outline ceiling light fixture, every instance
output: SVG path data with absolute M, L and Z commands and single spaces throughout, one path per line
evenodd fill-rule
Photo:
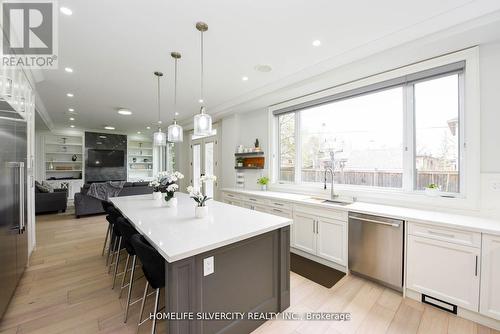
M 132 113 L 129 109 L 121 108 L 117 110 L 118 114 L 123 115 L 131 115 Z
M 317 47 L 321 45 L 321 41 L 319 40 L 314 40 L 312 43 L 313 46 Z
M 65 67 L 65 71 L 69 73 L 73 73 L 73 69 L 69 67 Z
M 62 13 L 68 16 L 71 16 L 73 12 L 72 11 L 72 10 L 66 7 L 60 7 L 60 9 L 61 13 Z
M 259 64 L 255 66 L 255 70 L 259 72 L 265 73 L 270 72 L 272 71 L 272 67 L 270 65 L 264 64 Z
M 104 129 L 109 130 L 115 130 L 115 127 L 111 126 L 105 126 Z
M 67 93 L 66 96 L 69 97 L 74 97 L 74 94 L 72 93 Z
M 76 111 L 72 108 L 69 108 L 68 110 L 69 112 L 73 112 Z
M 242 81 L 248 81 L 249 78 L 247 76 L 243 76 L 242 79 Z
M 176 120 L 177 110 L 177 73 L 178 73 L 177 69 L 178 61 L 181 57 L 181 54 L 177 52 L 172 52 L 171 55 L 175 62 L 174 77 L 174 114 L 173 123 L 169 126 L 167 131 L 168 137 L 168 141 L 174 143 L 183 141 L 183 130 L 182 126 L 178 125 Z
M 139 131 L 136 133 L 139 135 L 142 133 Z
M 149 130 L 152 128 L 149 126 L 147 126 L 146 129 Z
M 212 119 L 210 115 L 205 112 L 206 107 L 203 104 L 200 109 L 200 113 L 194 116 L 194 136 L 206 136 L 211 135 L 212 131 Z M 204 39 L 203 41 L 204 34 L 208 29 L 208 25 L 203 22 L 197 22 L 196 25 L 196 30 L 200 31 L 201 39 L 201 69 L 200 92 L 200 103 L 204 103 Z
M 76 126 L 74 125 L 70 125 L 70 128 L 74 128 Z
M 74 121 L 76 119 L 74 117 L 70 117 L 69 119 L 70 121 Z
M 162 131 L 160 126 L 162 122 L 161 123 L 160 114 L 160 79 L 163 75 L 163 73 L 155 70 L 154 74 L 157 78 L 157 85 L 158 90 L 157 94 L 158 94 L 157 98 L 158 112 L 158 131 L 153 134 L 153 144 L 156 146 L 166 146 L 166 142 L 167 138 L 165 133 L 163 132 Z

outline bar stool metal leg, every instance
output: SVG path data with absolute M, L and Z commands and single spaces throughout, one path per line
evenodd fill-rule
M 108 267 L 109 263 L 109 259 L 111 254 L 113 241 L 113 233 L 114 227 L 112 224 L 111 227 L 109 237 L 109 242 L 107 255 L 106 262 L 106 267 Z
M 128 289 L 126 305 L 124 319 L 124 323 L 128 322 L 127 321 L 129 308 L 130 307 L 130 303 L 132 288 L 133 283 L 134 279 L 135 270 L 136 260 L 136 255 L 133 255 L 132 260 L 132 266 L 131 271 L 129 284 Z
M 115 261 L 114 268 L 113 281 L 112 285 L 112 289 L 114 289 L 115 285 L 118 268 L 119 261 L 121 250 L 122 237 L 119 237 L 118 248 L 116 252 L 117 252 L 117 255 Z
M 146 282 L 145 288 L 142 301 L 141 306 L 139 317 L 139 320 L 136 333 L 138 334 L 139 332 L 140 326 L 148 319 L 142 320 L 142 317 L 146 300 L 147 296 L 148 289 L 149 285 L 149 282 Z
M 128 270 L 128 266 L 130 257 L 130 254 L 127 253 L 127 256 L 124 270 L 122 274 L 122 279 L 120 287 L 119 299 L 120 299 L 122 294 L 123 288 L 125 281 L 126 274 Z
M 110 234 L 111 224 L 108 223 L 108 227 L 106 233 L 105 240 L 104 242 L 102 251 L 101 256 L 104 256 L 104 254 L 108 240 L 108 238 Z
M 156 315 L 158 311 L 159 300 L 160 296 L 160 288 L 157 288 L 156 290 L 156 294 L 154 310 L 154 316 L 152 322 L 152 328 L 151 333 L 154 334 L 155 334 L 156 330 Z

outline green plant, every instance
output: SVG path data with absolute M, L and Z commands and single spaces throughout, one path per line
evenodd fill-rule
M 267 185 L 269 182 L 269 178 L 267 177 L 262 177 L 258 179 L 257 182 L 258 184 L 263 185 Z
M 436 184 L 433 183 L 429 184 L 426 188 L 430 189 L 434 189 L 438 190 L 439 188 L 440 187 Z
M 243 157 L 239 157 L 236 159 L 237 163 L 244 163 L 244 158 Z

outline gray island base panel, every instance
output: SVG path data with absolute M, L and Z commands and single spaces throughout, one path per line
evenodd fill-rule
M 193 312 L 195 320 L 167 320 L 167 334 L 211 334 L 215 333 L 234 334 L 250 333 L 266 321 L 246 319 L 247 312 L 282 312 L 290 306 L 290 226 L 282 228 L 177 261 L 170 263 L 166 261 L 165 313 L 179 316 L 184 312 Z M 202 313 L 222 312 L 240 312 L 245 313 L 245 319 L 220 320 L 196 320 L 196 315 Z M 204 276 L 203 269 L 203 259 L 214 256 L 214 273 Z

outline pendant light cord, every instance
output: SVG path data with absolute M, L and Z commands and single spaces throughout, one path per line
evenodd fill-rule
M 157 86 L 158 92 L 158 97 L 157 101 L 158 109 L 158 124 L 161 124 L 160 113 L 160 109 L 161 111 L 160 106 L 160 77 L 159 75 L 157 76 L 158 80 L 158 88 Z
M 201 75 L 200 92 L 202 103 L 204 104 L 205 100 L 204 102 L 204 42 L 203 31 L 201 31 Z
M 178 60 L 179 59 L 175 58 L 175 62 L 174 79 L 174 119 L 173 117 L 174 122 L 176 121 L 177 105 L 177 66 Z

